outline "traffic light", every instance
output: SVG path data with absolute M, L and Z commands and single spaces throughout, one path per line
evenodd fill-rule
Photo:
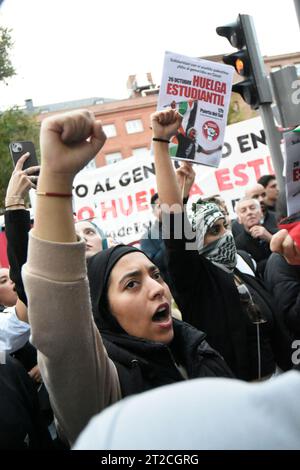
M 264 65 L 257 41 L 254 25 L 251 16 L 240 14 L 235 22 L 224 26 L 217 27 L 216 31 L 218 35 L 226 37 L 232 46 L 239 50 L 229 55 L 223 56 L 223 62 L 230 65 L 234 66 L 237 73 L 246 79 L 237 83 L 232 86 L 232 91 L 240 94 L 244 100 L 253 109 L 257 109 L 261 104 L 273 102 L 270 88 L 267 77 L 264 70 Z

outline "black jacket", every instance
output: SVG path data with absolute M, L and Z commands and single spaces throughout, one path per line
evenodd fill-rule
M 294 351 L 291 346 L 294 339 L 300 339 L 300 266 L 289 265 L 282 255 L 274 253 L 269 257 L 265 272 L 265 281 L 276 303 L 278 312 L 277 319 L 282 336 L 282 355 L 283 369 L 288 369 L 292 367 L 291 358 Z
M 205 339 L 206 335 L 202 332 L 183 322 L 174 319 L 174 339 L 170 345 L 144 340 L 126 335 L 103 332 L 102 337 L 107 351 L 117 368 L 123 397 L 136 393 L 143 392 L 161 386 L 184 380 L 184 378 L 175 363 L 182 365 L 186 370 L 188 378 L 213 377 L 233 377 L 232 373 L 221 356 L 209 346 Z
M 20 300 L 27 306 L 27 299 L 24 288 L 21 273 L 22 266 L 26 263 L 27 258 L 28 240 L 28 234 L 31 228 L 29 211 L 22 209 L 13 211 L 9 210 L 5 211 L 5 230 L 7 241 L 7 253 L 10 266 L 10 278 L 15 284 L 17 293 Z
M 257 272 L 263 277 L 264 272 L 266 264 L 268 259 L 271 254 L 271 252 L 268 241 L 257 238 L 253 238 L 250 233 L 247 232 L 243 227 L 241 233 L 237 236 L 235 240 L 237 249 L 245 251 L 250 254 L 257 264 Z
M 169 258 L 169 271 L 176 288 L 175 299 L 185 321 L 206 333 L 208 343 L 222 354 L 226 362 L 237 377 L 246 380 L 251 380 L 257 378 L 257 370 L 255 356 L 257 345 L 253 341 L 256 334 L 256 326 L 251 323 L 242 308 L 237 288 L 235 284 L 233 274 L 226 272 L 209 261 L 195 250 L 185 249 L 186 242 L 185 238 L 175 239 L 165 240 Z M 264 287 L 256 278 L 239 273 L 253 295 L 255 292 L 255 300 L 259 300 L 260 307 L 267 322 L 261 330 L 261 342 L 263 346 L 262 376 L 270 374 L 274 371 L 275 366 L 274 359 L 271 349 L 271 333 L 273 325 L 272 302 L 268 293 Z
M 262 225 L 272 234 L 274 234 L 279 230 L 274 212 L 271 212 L 267 210 L 266 211 Z M 231 227 L 233 235 L 235 239 L 242 233 L 243 229 L 243 225 L 240 224 L 236 218 L 232 222 L 232 227 Z
M 31 228 L 30 217 L 29 211 L 22 209 L 13 211 L 9 210 L 5 211 L 5 229 L 7 240 L 7 253 L 10 266 L 10 279 L 14 282 L 19 299 L 27 306 L 27 299 L 24 287 L 21 273 L 22 267 L 27 261 L 28 240 L 28 234 Z M 19 350 L 12 355 L 21 362 L 27 371 L 31 370 L 37 363 L 37 353 L 35 348 L 28 342 Z
M 27 262 L 28 238 L 28 234 L 31 228 L 30 213 L 24 209 L 12 211 L 5 211 L 5 228 L 7 240 L 7 253 L 10 266 L 10 277 L 14 282 L 19 299 L 27 306 L 27 297 L 25 292 L 21 273 L 22 267 Z M 28 341 L 22 348 L 11 355 L 20 362 L 24 367 L 29 372 L 37 363 L 37 352 L 35 347 Z M 48 394 L 44 385 L 39 388 L 38 397 L 40 407 L 43 413 L 43 417 L 50 423 L 52 420 L 52 411 L 50 406 Z
M 0 364 L 0 449 L 10 450 L 14 449 L 25 450 L 52 449 L 52 444 L 51 439 L 40 412 L 38 398 L 35 388 L 32 381 L 24 369 L 16 360 L 12 359 L 8 356 L 6 359 L 6 364 Z
M 264 218 L 263 224 L 262 224 L 272 235 L 278 232 L 279 228 L 276 220 L 275 213 L 266 209 L 266 212 Z

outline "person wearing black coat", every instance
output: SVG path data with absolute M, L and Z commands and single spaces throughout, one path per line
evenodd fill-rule
M 257 270 L 259 274 L 263 277 L 264 272 L 266 264 L 268 259 L 271 254 L 271 251 L 269 247 L 269 243 L 264 240 L 260 239 L 255 239 L 242 227 L 242 232 L 236 237 L 235 241 L 236 245 L 239 250 L 243 250 L 250 254 L 257 264 Z
M 282 337 L 282 348 L 280 365 L 282 369 L 286 370 L 293 367 L 291 360 L 294 350 L 292 346 L 293 341 L 300 338 L 300 265 L 290 265 L 280 253 L 273 253 L 268 260 L 265 271 L 265 278 L 266 284 L 270 291 L 278 308 L 278 320 Z
M 247 275 L 245 270 L 237 265 L 238 259 L 232 235 L 226 228 L 224 215 L 216 205 L 208 202 L 195 205 L 193 233 L 189 233 L 191 228 L 182 207 L 182 196 L 186 195 L 193 181 L 190 165 L 186 164 L 177 171 L 178 182 L 169 156 L 167 142 L 176 131 L 182 119 L 174 110 L 152 114 L 152 125 L 154 141 L 154 152 L 158 192 L 162 203 L 172 208 L 171 214 L 163 213 L 163 223 L 171 236 L 164 238 L 169 257 L 169 271 L 174 282 L 177 294 L 175 299 L 185 321 L 206 332 L 209 343 L 221 353 L 236 376 L 245 380 L 254 380 L 270 376 L 275 370 L 275 361 L 272 346 L 273 320 L 273 307 L 271 297 L 262 284 L 254 275 Z M 181 235 L 178 228 L 182 229 Z M 180 192 L 180 186 L 184 188 Z
M 136 335 L 130 334 L 122 328 L 112 310 L 107 293 L 110 282 L 110 274 L 116 264 L 125 256 L 132 253 L 141 253 L 146 256 L 143 252 L 133 247 L 123 245 L 119 245 L 95 255 L 88 260 L 88 277 L 94 318 L 109 356 L 113 361 L 117 368 L 123 396 L 141 392 L 160 386 L 190 378 L 202 377 L 233 376 L 220 354 L 212 349 L 206 341 L 206 334 L 183 322 L 172 319 L 172 327 L 175 335 L 170 335 L 171 340 L 166 342 L 154 339 L 150 340 L 139 334 L 139 327 Z M 170 306 L 160 315 L 162 324 L 169 322 Z M 156 268 L 154 276 L 167 292 L 167 287 Z M 139 283 L 137 276 L 137 281 L 130 281 L 134 283 Z
M 236 248 L 248 252 L 257 263 L 257 272 L 263 277 L 264 270 L 268 259 L 271 254 L 270 246 L 270 242 L 272 235 L 265 227 L 261 221 L 263 216 L 260 203 L 257 199 L 249 198 L 246 197 L 237 202 L 235 210 L 238 216 L 239 221 L 242 225 L 242 231 L 235 239 Z
M 206 332 L 209 343 L 221 353 L 236 376 L 241 379 L 248 380 L 258 379 L 257 336 L 256 327 L 243 307 L 235 281 L 246 285 L 255 304 L 258 305 L 265 321 L 260 326 L 260 341 L 262 360 L 261 377 L 267 376 L 273 373 L 275 369 L 274 355 L 272 350 L 273 320 L 274 306 L 271 297 L 260 280 L 253 275 L 247 274 L 234 267 L 234 272 L 228 272 L 217 266 L 195 250 L 185 250 L 186 240 L 173 238 L 165 240 L 169 258 L 169 269 L 172 274 L 177 293 L 175 299 L 185 321 Z M 184 266 L 188 267 L 188 272 L 181 268 Z
M 27 297 L 25 292 L 21 274 L 22 268 L 27 259 L 28 238 L 28 234 L 31 228 L 30 212 L 24 208 L 21 207 L 14 210 L 6 210 L 4 214 L 5 222 L 5 230 L 7 241 L 7 253 L 10 266 L 10 278 L 15 284 L 15 289 L 21 302 L 27 307 Z M 15 358 L 19 360 L 28 372 L 37 364 L 37 351 L 28 341 L 24 346 L 13 354 Z
M 245 193 L 245 197 L 259 200 L 263 216 L 263 219 L 261 223 L 266 230 L 273 235 L 278 232 L 278 228 L 276 218 L 273 212 L 268 210 L 264 201 L 266 194 L 264 186 L 258 183 L 257 183 L 252 186 L 246 189 Z M 232 220 L 232 225 L 231 227 L 233 235 L 235 239 L 243 232 L 243 226 L 239 223 L 238 219 Z
M 17 210 L 6 210 L 4 214 L 5 220 L 5 231 L 8 242 L 7 247 L 7 252 L 10 265 L 10 278 L 15 284 L 16 291 L 20 300 L 27 306 L 27 299 L 22 280 L 21 273 L 22 266 L 25 264 L 27 258 L 28 236 L 31 226 L 29 210 L 19 209 Z
M 0 366 L 0 450 L 48 450 L 53 449 L 52 442 L 46 426 L 40 412 L 37 392 L 32 381 L 22 366 L 8 355 Z
M 28 323 L 27 310 L 27 298 L 22 279 L 22 266 L 26 263 L 28 246 L 28 236 L 31 226 L 30 211 L 26 210 L 24 200 L 30 188 L 35 186 L 37 176 L 30 176 L 33 172 L 37 171 L 40 167 L 33 167 L 23 170 L 23 164 L 28 156 L 24 154 L 17 163 L 10 180 L 7 190 L 5 201 L 6 210 L 4 214 L 5 226 L 5 232 L 7 240 L 7 254 L 10 267 L 10 278 L 14 282 L 16 291 L 18 295 L 18 305 L 17 303 L 18 316 L 21 320 Z M 37 350 L 29 341 L 22 347 L 10 355 L 19 361 L 35 382 L 35 386 L 38 391 L 38 395 L 39 405 L 42 412 L 42 417 L 48 425 L 53 421 L 53 414 L 51 408 L 47 391 L 44 385 L 41 381 L 39 371 L 37 367 Z

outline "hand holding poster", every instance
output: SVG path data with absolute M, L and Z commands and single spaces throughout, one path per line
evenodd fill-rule
M 300 211 L 300 126 L 296 129 L 288 132 L 284 134 L 285 149 L 286 161 L 286 194 L 287 198 L 288 216 Z
M 171 139 L 170 148 L 170 155 L 177 160 L 186 160 L 209 166 L 218 167 L 221 157 L 228 111 L 230 101 L 232 80 L 234 71 L 233 67 L 226 65 L 201 59 L 191 58 L 166 51 L 164 63 L 163 73 L 158 102 L 158 110 L 170 107 L 177 110 L 183 117 L 182 124 L 176 135 Z

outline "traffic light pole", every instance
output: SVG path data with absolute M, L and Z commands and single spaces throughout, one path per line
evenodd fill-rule
M 297 16 L 299 25 L 300 28 L 300 0 L 294 0 L 294 3 Z
M 265 104 L 261 104 L 259 108 L 261 116 L 263 122 L 263 126 L 266 134 L 266 140 L 269 148 L 274 169 L 278 186 L 281 192 L 285 190 L 285 179 L 283 175 L 283 168 L 284 164 L 280 144 L 281 138 L 280 134 L 275 125 L 274 120 L 273 114 L 270 102 Z
M 237 72 L 246 78 L 245 80 L 233 85 L 232 90 L 240 94 L 246 103 L 254 109 L 259 109 L 260 111 L 266 136 L 266 140 L 269 147 L 277 182 L 280 190 L 284 192 L 285 184 L 283 173 L 283 158 L 280 146 L 281 137 L 275 125 L 273 114 L 271 107 L 272 101 L 272 95 L 270 85 L 266 75 L 265 68 L 256 33 L 252 17 L 249 15 L 239 14 L 237 21 L 228 25 L 217 27 L 216 31 L 218 35 L 226 37 L 232 46 L 238 49 L 238 51 L 229 55 L 223 56 L 223 61 L 228 64 L 234 66 Z M 299 15 L 300 13 L 300 0 L 294 0 L 296 8 L 299 7 Z M 238 61 L 242 63 L 242 69 L 243 73 L 239 72 Z

